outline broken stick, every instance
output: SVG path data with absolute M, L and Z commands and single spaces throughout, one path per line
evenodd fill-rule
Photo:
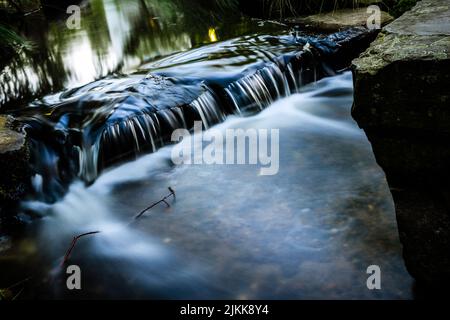
M 61 265 L 62 266 L 67 262 L 70 257 L 71 253 L 75 246 L 78 240 L 82 237 L 89 235 L 100 233 L 100 231 L 92 231 L 94 232 L 90 232 L 84 233 L 74 237 L 70 246 L 66 253 L 62 262 Z
M 140 212 L 135 218 L 136 219 L 140 218 L 145 212 L 152 208 L 160 203 L 165 203 L 167 207 L 170 207 L 170 204 L 165 200 L 172 196 L 175 201 L 176 199 L 176 195 L 174 190 L 170 187 L 168 187 L 168 189 L 170 192 L 170 193 L 160 200 L 154 203 Z

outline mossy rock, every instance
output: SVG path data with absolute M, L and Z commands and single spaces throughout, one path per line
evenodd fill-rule
M 4 209 L 20 199 L 26 193 L 29 186 L 30 178 L 29 160 L 30 156 L 30 152 L 25 133 L 12 129 L 13 118 L 0 115 L 0 166 L 1 170 L 0 179 L 0 215 L 5 213 Z

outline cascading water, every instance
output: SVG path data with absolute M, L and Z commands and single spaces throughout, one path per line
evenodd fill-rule
M 410 298 L 412 281 L 403 266 L 391 198 L 383 173 L 376 164 L 367 139 L 351 119 L 352 79 L 350 72 L 339 72 L 376 35 L 364 29 L 353 29 L 326 36 L 290 32 L 281 24 L 235 16 L 230 22 L 211 19 L 211 10 L 201 13 L 191 0 L 183 2 L 189 11 L 179 11 L 173 6 L 176 1 L 132 0 L 124 2 L 109 0 L 91 0 L 83 10 L 82 30 L 63 30 L 53 21 L 46 44 L 51 56 L 33 71 L 33 65 L 25 64 L 30 76 L 9 77 L 6 89 L 25 96 L 19 88 L 29 80 L 35 96 L 65 87 L 65 92 L 50 95 L 12 113 L 29 134 L 34 193 L 22 200 L 16 216 L 26 226 L 17 238 L 0 234 L 0 289 L 17 282 L 26 283 L 19 298 L 219 298 L 223 299 L 338 298 Z M 202 120 L 205 135 L 232 130 L 279 130 L 279 171 L 273 175 L 262 175 L 260 166 L 251 163 L 244 165 L 175 164 L 171 155 L 182 143 L 170 146 L 173 129 L 190 128 L 196 120 Z M 78 242 L 68 261 L 82 268 L 82 290 L 67 290 L 64 256 L 74 236 L 92 231 L 101 231 Z M 367 290 L 366 267 L 378 263 L 383 271 L 383 290 Z M 136 215 L 166 194 L 169 186 L 176 190 L 176 199 L 169 207 L 157 205 L 136 220 Z M 193 143 L 195 153 L 202 154 L 201 147 Z M 228 150 L 218 152 L 227 159 Z
M 259 167 L 254 165 L 174 165 L 171 161 L 172 146 L 161 147 L 153 153 L 103 172 L 90 187 L 78 181 L 72 184 L 64 197 L 54 204 L 34 200 L 22 203 L 25 210 L 46 216 L 31 226 L 30 238 L 9 254 L 22 257 L 13 270 L 15 280 L 30 274 L 35 284 L 49 297 L 91 298 L 196 298 L 245 299 L 315 298 L 344 299 L 409 298 L 411 281 L 402 263 L 392 203 L 383 173 L 376 165 L 367 139 L 350 117 L 352 98 L 352 76 L 348 72 L 307 85 L 298 93 L 275 102 L 258 114 L 245 117 L 231 115 L 223 122 L 206 131 L 224 132 L 234 128 L 278 128 L 280 132 L 280 172 L 274 176 L 261 176 Z M 97 230 L 102 232 L 78 243 L 69 262 L 81 266 L 83 274 L 83 289 L 79 292 L 64 290 L 66 274 L 60 264 L 73 236 L 82 233 Z M 365 268 L 376 262 L 383 270 L 383 290 L 367 290 Z M 178 196 L 169 209 L 163 205 L 154 207 L 138 220 L 133 219 L 140 211 L 167 193 L 167 186 L 173 187 Z
M 104 168 L 124 160 L 133 159 L 142 154 L 154 151 L 170 142 L 171 133 L 178 128 L 191 129 L 195 120 L 201 120 L 205 128 L 223 121 L 228 114 L 246 114 L 259 111 L 277 99 L 298 91 L 303 85 L 332 74 L 342 60 L 333 58 L 333 65 L 329 64 L 331 54 L 336 56 L 344 43 L 352 39 L 356 42 L 367 38 L 367 30 L 354 29 L 325 37 L 300 36 L 294 33 L 287 35 L 244 37 L 197 49 L 192 52 L 177 54 L 146 66 L 148 75 L 135 74 L 129 77 L 113 76 L 64 93 L 59 96 L 51 96 L 16 114 L 19 122 L 26 123 L 25 127 L 33 142 L 33 164 L 35 172 L 43 178 L 39 190 L 45 191 L 41 196 L 51 201 L 58 199 L 72 180 L 77 177 L 88 183 L 93 182 Z M 252 58 L 246 63 L 237 63 L 235 58 L 244 51 Z M 199 74 L 195 61 L 210 61 Z

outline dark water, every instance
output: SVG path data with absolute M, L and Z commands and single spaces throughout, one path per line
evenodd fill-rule
M 51 82 L 69 90 L 47 96 L 13 112 L 27 126 L 33 145 L 34 192 L 22 202 L 20 218 L 27 223 L 25 233 L 17 237 L 0 237 L 0 289 L 27 278 L 21 298 L 126 298 L 347 299 L 412 299 L 412 280 L 403 266 L 392 200 L 382 171 L 376 164 L 368 141 L 350 117 L 353 92 L 351 74 L 347 72 L 316 81 L 335 72 L 325 62 L 317 59 L 306 43 L 319 44 L 312 38 L 298 38 L 279 24 L 236 17 L 232 22 L 218 16 L 210 10 L 194 12 L 182 1 L 94 1 L 84 3 L 83 12 L 88 18 L 77 32 L 60 31 L 61 22 L 51 22 L 44 43 L 53 49 L 58 61 L 45 60 L 63 67 L 62 77 L 45 72 L 28 78 Z M 279 129 L 279 173 L 265 177 L 258 165 L 174 165 L 171 159 L 172 146 L 165 146 L 164 135 L 195 120 L 201 120 L 208 133 L 232 129 Z M 69 262 L 81 266 L 83 291 L 66 291 L 64 269 L 59 266 L 74 235 L 97 230 L 102 232 L 79 240 Z M 177 198 L 170 207 L 156 206 L 139 220 L 133 219 L 141 210 L 168 193 L 169 186 L 176 190 Z M 369 265 L 379 265 L 382 273 L 382 290 L 368 290 L 366 269 Z M 119 154 L 133 154 L 118 161 L 111 160 Z M 96 81 L 91 81 L 114 71 L 121 71 Z M 37 66 L 30 61 L 29 73 Z

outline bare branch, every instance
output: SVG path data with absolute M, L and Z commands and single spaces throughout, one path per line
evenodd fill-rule
M 154 203 L 140 212 L 135 218 L 136 219 L 140 218 L 144 213 L 160 203 L 164 203 L 168 206 L 166 207 L 170 207 L 170 204 L 165 200 L 171 197 L 173 197 L 173 198 L 175 202 L 176 198 L 175 192 L 172 187 L 168 187 L 168 189 L 170 192 L 170 193 L 160 200 Z
M 93 232 L 89 232 L 78 235 L 73 238 L 70 246 L 66 253 L 62 262 L 61 265 L 62 266 L 67 262 L 70 257 L 71 253 L 79 239 L 85 236 L 100 233 L 100 231 L 91 231 Z

